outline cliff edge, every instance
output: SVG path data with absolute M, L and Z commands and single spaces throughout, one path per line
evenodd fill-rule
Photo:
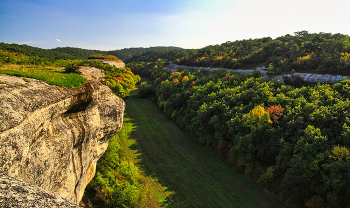
M 104 76 L 98 69 L 85 67 L 80 71 L 89 81 L 81 88 L 68 88 L 49 85 L 45 82 L 34 79 L 0 75 L 0 173 L 61 196 L 71 202 L 78 204 L 82 197 L 86 186 L 94 176 L 96 163 L 105 151 L 108 145 L 108 140 L 121 129 L 125 104 L 122 99 L 112 94 L 111 90 L 99 82 Z
M 38 187 L 31 185 L 25 183 L 14 178 L 4 175 L 0 175 L 0 183 L 1 187 L 0 198 L 0 207 L 5 208 L 26 208 L 31 207 L 44 208 L 78 208 L 79 206 L 57 195 L 53 194 Z

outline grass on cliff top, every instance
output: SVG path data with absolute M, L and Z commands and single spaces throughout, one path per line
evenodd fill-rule
M 5 74 L 14 76 L 18 76 L 32 78 L 45 81 L 50 85 L 54 85 L 66 87 L 78 87 L 85 83 L 86 79 L 77 74 L 73 73 L 64 73 L 64 70 L 57 67 L 47 67 L 35 66 L 19 65 L 10 64 L 6 65 L 0 65 L 0 74 Z

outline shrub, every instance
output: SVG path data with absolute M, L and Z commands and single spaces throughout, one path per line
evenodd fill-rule
M 79 69 L 80 69 L 80 65 L 79 67 L 76 63 L 70 63 L 72 64 L 68 64 L 65 68 L 65 72 L 68 73 L 75 73 L 80 74 Z
M 154 88 L 153 86 L 146 83 L 147 82 L 142 82 L 140 85 L 139 91 L 138 93 L 139 97 L 146 98 L 148 98 L 154 96 L 155 93 Z

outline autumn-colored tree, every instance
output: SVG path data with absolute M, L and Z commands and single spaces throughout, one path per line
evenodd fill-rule
M 245 126 L 249 127 L 253 130 L 258 130 L 262 129 L 265 125 L 272 123 L 268 112 L 262 106 L 258 105 L 252 111 L 247 114 L 244 115 L 243 118 Z
M 337 161 L 343 161 L 348 160 L 350 159 L 350 155 L 349 150 L 344 146 L 345 147 L 341 147 L 338 145 L 333 148 L 332 153 L 329 157 L 332 158 Z
M 183 83 L 185 83 L 189 82 L 189 80 L 188 76 L 185 75 L 182 80 Z
M 179 80 L 176 78 L 175 77 L 172 81 L 173 84 L 175 84 L 179 83 Z
M 193 86 L 196 84 L 193 80 L 192 82 L 188 88 L 187 91 L 191 91 Z
M 181 77 L 181 73 L 179 72 L 172 72 L 170 78 L 170 79 L 173 78 L 180 78 Z
M 227 79 L 228 81 L 230 77 L 231 79 L 231 75 L 230 74 L 226 74 L 226 76 L 222 79 L 226 81 Z
M 269 107 L 267 110 L 270 116 L 271 120 L 275 123 L 279 123 L 278 119 L 283 115 L 284 110 L 283 108 L 276 105 L 272 105 L 274 106 Z

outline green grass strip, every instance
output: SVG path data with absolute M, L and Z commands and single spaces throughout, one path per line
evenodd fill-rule
M 84 83 L 86 82 L 86 79 L 77 74 L 73 73 L 67 74 L 69 73 L 64 73 L 60 71 L 45 68 L 41 69 L 37 68 L 19 68 L 17 69 L 0 69 L 0 74 L 5 74 L 9 75 L 26 77 L 47 81 L 45 82 L 49 83 L 47 84 L 73 88 L 71 87 L 79 87 Z
M 129 138 L 136 142 L 130 147 L 140 153 L 137 165 L 143 169 L 147 175 L 151 177 L 167 188 L 165 191 L 173 193 L 165 198 L 166 203 L 162 204 L 166 207 L 199 207 L 203 208 L 208 207 L 261 207 L 278 208 L 285 206 L 266 193 L 246 177 L 238 173 L 232 168 L 219 159 L 217 155 L 208 148 L 199 145 L 178 128 L 175 124 L 167 119 L 164 115 L 153 103 L 146 99 L 137 98 L 133 96 L 125 100 L 126 104 L 126 110 L 124 124 L 126 126 L 133 125 L 133 130 L 129 133 Z

